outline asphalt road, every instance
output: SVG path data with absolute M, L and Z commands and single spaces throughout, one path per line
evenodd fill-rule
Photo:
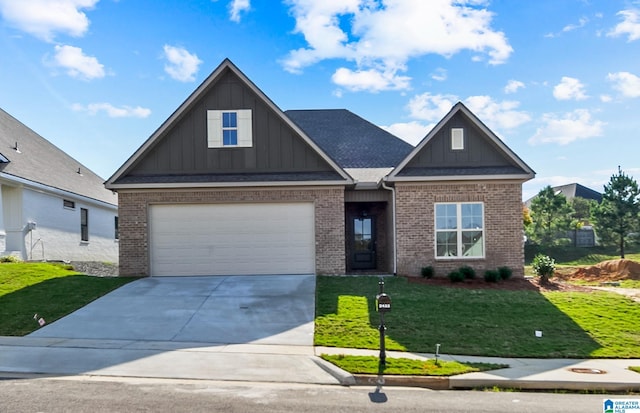
M 0 379 L 0 412 L 23 413 L 41 413 L 160 412 L 348 412 L 480 412 L 520 412 L 524 413 L 555 412 L 602 412 L 604 398 L 628 398 L 632 396 L 470 391 L 438 391 L 410 388 L 341 387 L 333 386 L 173 380 L 70 377 L 66 378 L 44 378 Z

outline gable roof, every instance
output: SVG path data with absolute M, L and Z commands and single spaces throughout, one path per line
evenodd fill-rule
M 44 138 L 0 108 L 0 177 L 16 182 L 27 184 L 42 185 L 117 206 L 117 195 L 104 187 L 102 178 Z
M 351 184 L 353 179 L 329 156 L 297 125 L 290 119 L 247 77 L 228 59 L 225 59 L 179 107 L 174 112 L 106 182 L 107 188 L 113 189 L 139 187 L 184 187 L 188 186 L 197 187 L 216 186 L 289 185 L 311 182 L 318 184 Z M 202 99 L 220 79 L 228 73 L 232 74 L 265 105 L 275 114 L 279 121 L 285 124 L 328 165 L 331 171 L 312 174 L 299 174 L 287 172 L 271 174 L 267 173 L 213 173 L 205 172 L 195 175 L 185 175 L 175 174 L 160 176 L 127 176 L 127 173 L 143 160 L 146 154 L 165 137 L 168 132 L 185 117 Z
M 397 166 L 412 150 L 413 146 L 388 132 L 353 113 L 344 109 L 329 109 L 327 110 L 288 110 L 284 113 L 306 132 L 309 137 L 313 140 L 333 159 L 343 168 L 388 168 Z
M 577 197 L 582 197 L 580 198 L 595 200 L 599 202 L 602 200 L 602 194 L 596 191 L 584 186 L 577 183 L 566 184 L 568 185 L 557 186 L 552 188 L 555 193 L 560 192 L 565 195 L 566 199 L 571 199 Z
M 449 112 L 425 137 L 413 150 L 388 176 L 388 181 L 430 181 L 484 179 L 514 179 L 526 181 L 535 177 L 535 172 L 505 144 L 461 102 L 457 102 Z M 486 162 L 480 165 L 466 164 L 462 162 L 451 165 L 424 165 L 416 167 L 410 165 L 437 137 L 454 118 L 460 115 L 475 128 L 493 149 L 500 160 L 499 162 Z

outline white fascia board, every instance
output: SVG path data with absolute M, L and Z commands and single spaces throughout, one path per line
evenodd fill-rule
M 118 208 L 117 204 L 113 204 L 68 191 L 36 182 L 23 178 L 0 172 L 0 184 L 4 184 L 2 180 L 8 181 L 19 186 L 23 186 L 36 191 L 56 195 L 65 198 L 80 201 L 83 203 L 98 205 L 104 207 L 116 209 Z
M 461 175 L 439 176 L 425 176 L 411 177 L 407 176 L 399 177 L 395 177 L 389 182 L 429 182 L 448 181 L 446 182 L 457 181 L 463 182 L 472 181 L 486 181 L 515 180 L 525 182 L 533 178 L 535 176 L 531 174 L 522 175 L 524 174 L 514 174 L 512 175 Z
M 231 188 L 264 187 L 286 187 L 303 186 L 307 187 L 328 186 L 346 186 L 353 183 L 345 181 L 294 181 L 280 182 L 219 182 L 215 183 L 209 182 L 187 183 L 152 183 L 130 184 L 112 184 L 108 188 L 116 190 L 120 189 L 124 190 L 135 189 L 172 189 L 205 188 Z

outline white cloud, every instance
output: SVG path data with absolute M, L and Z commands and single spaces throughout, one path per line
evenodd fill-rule
M 137 118 L 146 118 L 151 114 L 151 110 L 147 108 L 143 108 L 139 106 L 134 107 L 126 106 L 116 107 L 109 103 L 92 103 L 85 106 L 78 104 L 73 104 L 72 109 L 76 111 L 85 111 L 92 115 L 95 115 L 99 112 L 105 112 L 109 117 L 114 118 L 134 117 Z
M 80 78 L 87 80 L 104 77 L 105 73 L 104 66 L 95 57 L 85 55 L 81 48 L 65 45 L 55 45 L 55 53 L 53 61 L 55 65 L 66 69 L 68 76 Z
M 464 102 L 467 107 L 480 119 L 495 131 L 506 129 L 513 129 L 525 123 L 529 122 L 531 118 L 529 114 L 525 112 L 516 110 L 519 107 L 520 103 L 516 101 L 507 101 L 497 102 L 488 96 L 469 96 Z
M 194 54 L 189 53 L 186 49 L 168 45 L 164 45 L 164 49 L 165 57 L 168 62 L 165 66 L 165 72 L 170 75 L 174 79 L 183 82 L 195 81 L 195 76 L 202 61 Z
M 611 96 L 603 94 L 604 95 L 600 95 L 600 101 L 604 103 L 608 103 L 612 101 L 613 100 Z
M 360 91 L 367 90 L 373 92 L 377 92 L 387 90 L 398 90 L 407 89 L 411 78 L 404 76 L 398 76 L 396 70 L 387 70 L 383 72 L 376 69 L 362 70 L 353 71 L 346 68 L 338 68 L 332 77 L 332 81 L 336 84 L 343 87 L 348 90 L 353 91 Z
M 490 96 L 470 96 L 464 99 L 464 104 L 477 116 L 495 132 L 499 130 L 512 129 L 530 121 L 531 117 L 527 112 L 515 110 L 519 107 L 520 103 L 516 101 L 504 101 L 500 102 L 494 101 Z M 412 118 L 434 122 L 440 121 L 460 99 L 454 95 L 433 95 L 429 93 L 413 96 L 408 105 L 409 112 Z
M 282 63 L 286 70 L 297 73 L 308 66 L 325 59 L 345 59 L 353 62 L 358 67 L 352 72 L 365 72 L 374 67 L 378 72 L 404 71 L 406 63 L 410 58 L 430 54 L 436 54 L 448 57 L 464 50 L 475 52 L 474 59 L 483 56 L 492 64 L 504 63 L 513 51 L 503 32 L 492 29 L 491 24 L 493 14 L 486 9 L 486 0 L 399 0 L 384 3 L 370 0 L 286 0 L 296 21 L 295 32 L 303 35 L 308 47 L 291 51 Z
M 5 20 L 15 27 L 47 42 L 53 41 L 56 33 L 65 33 L 77 37 L 84 35 L 89 25 L 89 21 L 82 9 L 92 9 L 99 0 L 0 0 L 0 10 Z
M 585 93 L 584 86 L 578 79 L 564 76 L 559 84 L 554 87 L 553 94 L 556 99 L 561 100 L 583 100 L 589 98 Z
M 440 81 L 444 81 L 448 78 L 447 70 L 443 68 L 438 68 L 432 72 L 430 76 L 433 80 Z
M 562 32 L 568 32 L 576 30 L 585 26 L 589 21 L 589 19 L 585 17 L 581 17 L 578 22 L 577 24 L 569 24 L 565 26 L 562 30 Z
M 614 37 L 622 36 L 626 35 L 629 42 L 640 39 L 640 10 L 630 9 L 628 10 L 622 10 L 616 14 L 622 18 L 622 22 L 618 23 L 612 30 L 607 33 L 607 36 Z
M 504 93 L 509 94 L 516 93 L 519 89 L 524 88 L 525 88 L 525 84 L 523 82 L 515 80 L 509 80 L 507 84 L 504 89 Z
M 443 118 L 451 109 L 454 104 L 459 100 L 457 96 L 453 95 L 433 95 L 429 92 L 417 95 L 410 99 L 408 106 L 409 111 L 412 118 L 420 120 L 424 120 L 432 122 L 436 122 Z
M 232 0 L 229 5 L 230 19 L 235 22 L 240 22 L 242 13 L 249 11 L 250 7 L 250 0 Z
M 554 143 L 565 145 L 578 140 L 591 138 L 603 135 L 604 122 L 593 119 L 590 112 L 585 109 L 577 109 L 559 116 L 551 113 L 544 114 L 542 120 L 544 124 L 542 127 L 538 128 L 534 136 L 529 139 L 529 143 L 533 145 L 537 144 Z
M 425 125 L 416 121 L 413 121 L 405 123 L 396 123 L 389 126 L 381 126 L 381 128 L 387 131 L 413 145 L 417 145 L 433 127 L 433 123 Z
M 640 97 L 640 77 L 628 72 L 619 72 L 615 73 L 608 73 L 607 80 L 613 83 L 613 88 L 621 93 L 623 96 L 633 98 Z

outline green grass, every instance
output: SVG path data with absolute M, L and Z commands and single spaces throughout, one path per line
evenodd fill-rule
M 35 313 L 50 323 L 72 312 L 107 293 L 133 280 L 132 278 L 101 278 L 82 275 L 65 266 L 46 263 L 1 263 L 0 268 L 0 335 L 15 336 L 21 336 L 32 332 L 40 327 L 34 319 Z
M 430 376 L 449 376 L 473 372 L 477 372 L 493 370 L 507 367 L 509 366 L 501 364 L 479 363 L 463 363 L 452 361 L 419 360 L 404 358 L 386 358 L 386 364 L 380 365 L 378 357 L 370 356 L 330 355 L 322 354 L 322 358 L 353 374 L 378 374 L 401 375 Z
M 635 372 L 640 373 L 640 366 L 630 366 L 629 369 L 630 370 Z
M 392 311 L 386 315 L 386 346 L 388 350 L 434 353 L 437 344 L 441 344 L 440 353 L 511 357 L 586 358 L 590 357 L 629 358 L 640 358 L 640 332 L 637 322 L 640 318 L 640 305 L 622 296 L 604 292 L 582 293 L 539 293 L 535 291 L 474 290 L 409 283 L 404 277 L 385 278 L 385 290 L 392 298 Z M 317 286 L 315 345 L 375 349 L 379 346 L 379 315 L 375 312 L 374 303 L 378 288 L 378 277 L 350 277 L 318 276 Z M 535 330 L 543 331 L 543 337 L 535 337 Z

